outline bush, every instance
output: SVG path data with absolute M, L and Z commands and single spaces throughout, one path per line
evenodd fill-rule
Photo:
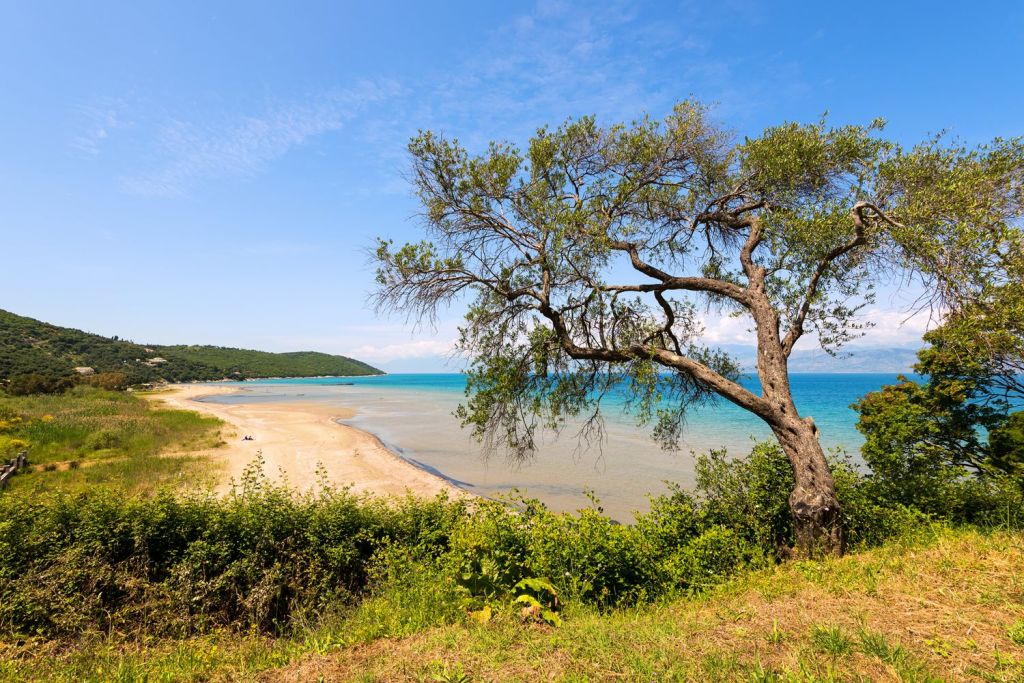
M 87 436 L 83 445 L 86 450 L 94 451 L 118 448 L 121 443 L 121 434 L 116 431 L 109 429 L 101 429 L 91 433 Z
M 659 584 L 659 561 L 666 553 L 666 548 L 651 543 L 635 527 L 620 525 L 593 508 L 587 508 L 575 515 L 536 511 L 527 519 L 528 537 L 528 557 L 526 565 L 529 577 L 548 577 L 561 594 L 569 599 L 607 606 L 636 603 L 648 595 L 659 595 L 665 588 Z
M 696 466 L 697 481 L 696 489 L 702 498 L 701 507 L 706 525 L 718 525 L 734 530 L 753 546 L 783 555 L 793 542 L 792 518 L 788 503 L 788 497 L 794 486 L 792 467 L 780 447 L 776 443 L 764 442 L 755 445 L 747 458 L 730 460 L 725 451 L 713 451 L 698 458 Z
M 20 439 L 0 434 L 0 461 L 4 461 L 16 455 L 20 452 L 26 450 L 29 446 L 28 442 Z
M 692 592 L 699 591 L 720 583 L 732 574 L 745 567 L 766 564 L 762 550 L 753 545 L 733 530 L 720 526 L 712 526 L 677 551 L 671 554 L 666 561 L 666 569 L 674 586 Z
M 80 383 L 110 391 L 122 391 L 126 389 L 129 383 L 127 374 L 123 372 L 102 372 L 81 378 Z
M 75 495 L 51 495 L 32 499 L 0 496 L 0 633 L 63 636 L 110 630 L 177 636 L 226 627 L 279 633 L 293 628 L 295 615 L 319 614 L 350 602 L 367 588 L 376 554 L 384 548 L 400 547 L 420 558 L 438 557 L 446 549 L 451 528 L 465 513 L 464 505 L 441 498 L 427 502 L 408 500 L 396 506 L 358 498 L 346 491 L 324 490 L 318 497 L 298 496 L 249 472 L 243 488 L 224 499 L 205 497 L 176 498 L 167 492 L 150 499 L 130 499 L 103 489 Z
M 632 605 L 680 592 L 699 592 L 744 569 L 773 561 L 792 534 L 786 501 L 792 478 L 777 447 L 758 445 L 747 459 L 729 459 L 721 451 L 700 457 L 696 492 L 678 489 L 652 500 L 651 510 L 629 525 L 618 524 L 594 506 L 574 514 L 554 513 L 535 500 L 454 502 L 442 497 L 428 502 L 410 498 L 386 503 L 331 489 L 303 496 L 271 483 L 255 468 L 246 473 L 242 486 L 226 498 L 158 496 L 136 500 L 101 488 L 76 495 L 0 496 L 0 639 L 30 635 L 61 637 L 103 632 L 180 636 L 226 628 L 274 633 L 292 632 L 310 622 L 338 620 L 337 641 L 347 643 L 457 620 L 470 609 L 512 609 L 524 586 L 546 586 L 561 599 L 606 608 Z M 865 476 L 848 460 L 833 457 L 833 471 L 850 546 L 865 547 L 912 532 L 929 517 L 917 509 L 886 498 L 876 476 Z M 975 523 L 1020 527 L 1024 493 L 1008 476 L 959 483 L 959 510 L 971 509 Z
M 74 385 L 74 380 L 69 376 L 47 375 L 35 373 L 16 375 L 7 382 L 6 392 L 12 396 L 22 396 L 40 394 L 62 394 Z

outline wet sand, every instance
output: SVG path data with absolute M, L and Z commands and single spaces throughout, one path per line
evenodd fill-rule
M 218 495 L 229 492 L 233 483 L 239 483 L 246 467 L 262 454 L 265 474 L 275 481 L 285 481 L 300 492 L 314 489 L 319 485 L 318 469 L 325 473 L 327 482 L 338 487 L 349 486 L 354 493 L 382 496 L 401 496 L 409 492 L 420 497 L 432 497 L 443 491 L 455 496 L 470 495 L 444 479 L 410 464 L 386 448 L 374 435 L 335 421 L 352 417 L 355 411 L 347 408 L 300 402 L 247 404 L 226 404 L 199 402 L 198 397 L 236 393 L 235 387 L 183 384 L 147 396 L 150 400 L 174 408 L 194 411 L 214 416 L 226 422 L 222 435 L 226 445 L 204 452 L 219 469 L 216 488 Z M 252 441 L 242 439 L 247 435 L 253 437 Z

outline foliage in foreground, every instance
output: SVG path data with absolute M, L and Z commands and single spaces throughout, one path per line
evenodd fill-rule
M 561 628 L 525 627 L 515 615 L 497 617 L 487 625 L 456 624 L 397 641 L 382 641 L 359 649 L 338 649 L 324 656 L 309 656 L 263 679 L 270 681 L 332 680 L 563 681 L 607 680 L 648 681 L 896 681 L 928 683 L 946 680 L 1017 681 L 1024 677 L 1024 643 L 1015 640 L 1017 629 L 1024 629 L 1024 608 L 1019 599 L 1020 577 L 1024 569 L 1024 547 L 1019 533 L 983 533 L 924 525 L 908 541 L 891 541 L 882 548 L 837 560 L 793 562 L 744 575 L 694 599 L 684 599 L 653 606 L 604 612 L 578 605 L 567 610 Z
M 299 626 L 288 638 L 222 630 L 175 640 L 132 639 L 109 633 L 82 639 L 72 647 L 32 640 L 0 647 L 0 680 L 91 681 L 179 680 L 184 681 L 247 680 L 282 681 L 473 681 L 600 680 L 839 681 L 853 680 L 927 682 L 947 680 L 1010 682 L 1024 677 L 1024 607 L 1018 597 L 1024 570 L 1024 547 L 1019 533 L 954 530 L 937 524 L 919 527 L 911 539 L 888 542 L 884 547 L 835 560 L 791 562 L 746 574 L 701 595 L 648 606 L 607 611 L 570 602 L 558 628 L 524 622 L 519 613 L 498 609 L 486 622 L 444 610 L 445 589 L 428 576 L 401 573 L 362 602 L 319 623 Z
M 284 666 L 304 652 L 321 653 L 386 637 L 405 637 L 448 623 L 454 638 L 470 633 L 492 639 L 542 638 L 532 647 L 557 648 L 569 641 L 541 637 L 548 625 L 560 624 L 567 636 L 627 639 L 629 619 L 665 618 L 658 605 L 687 594 L 706 594 L 739 572 L 771 566 L 792 546 L 793 530 L 785 495 L 794 484 L 788 463 L 778 447 L 763 443 L 741 461 L 716 451 L 699 458 L 696 491 L 675 490 L 652 501 L 651 510 L 629 525 L 617 524 L 594 506 L 572 514 L 555 514 L 536 501 L 369 500 L 326 487 L 316 496 L 296 497 L 292 491 L 272 485 L 255 469 L 228 499 L 163 492 L 148 498 L 125 496 L 123 486 L 90 487 L 79 493 L 14 488 L 0 495 L 0 644 L 0 677 L 81 680 L 232 677 L 240 672 Z M 155 410 L 132 395 L 79 387 L 67 395 L 0 399 L 0 426 L 9 440 L 14 434 L 33 439 L 39 458 L 58 460 L 82 449 L 107 455 L 136 443 L 138 457 L 122 457 L 124 462 L 145 461 L 191 429 L 208 429 L 194 413 Z M 1021 528 L 1021 488 L 1008 477 L 955 477 L 941 469 L 920 485 L 940 489 L 950 502 L 930 514 L 893 496 L 900 473 L 883 470 L 867 475 L 838 456 L 832 460 L 846 535 L 855 549 L 920 535 L 930 520 Z M 904 672 L 926 671 L 897 641 L 878 641 L 874 633 L 822 621 L 788 637 L 819 649 L 806 662 L 819 674 L 879 651 Z M 753 672 L 749 662 L 727 661 L 721 647 L 707 658 L 661 666 L 666 655 L 615 664 L 624 671 L 687 671 L 694 676 L 719 672 Z M 593 663 L 616 648 L 597 644 L 566 671 L 594 675 Z M 410 665 L 416 676 L 457 674 L 458 666 L 442 662 L 435 670 Z M 94 466 L 68 472 L 36 472 L 21 479 L 92 471 Z M 827 565 L 791 563 L 786 567 L 815 567 Z M 820 568 L 822 582 L 836 579 Z
M 568 603 L 610 610 L 708 589 L 741 569 L 771 564 L 791 541 L 793 532 L 784 494 L 793 481 L 779 448 L 762 444 L 745 460 L 730 461 L 720 452 L 701 458 L 696 496 L 680 490 L 652 501 L 651 511 L 630 525 L 620 525 L 592 507 L 571 515 L 552 512 L 535 500 L 477 502 L 407 499 L 396 505 L 325 487 L 318 495 L 296 496 L 293 491 L 272 484 L 255 468 L 230 497 L 159 495 L 138 500 L 100 489 L 75 495 L 0 495 L 0 634 L 6 637 L 78 638 L 89 632 L 181 637 L 225 629 L 287 635 L 303 624 L 320 623 L 354 606 L 373 616 L 364 626 L 363 634 L 392 635 L 459 618 L 466 613 L 503 608 L 527 592 L 548 612 Z M 848 537 L 863 547 L 911 532 L 927 518 L 919 511 L 886 501 L 876 480 L 840 463 L 835 465 Z M 1019 525 L 1022 506 L 1019 487 L 965 484 L 964 494 L 977 498 L 970 516 L 950 521 Z M 408 618 L 413 605 L 420 605 L 417 618 Z

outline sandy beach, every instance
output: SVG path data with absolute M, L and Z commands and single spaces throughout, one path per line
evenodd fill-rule
M 220 404 L 195 401 L 200 397 L 237 392 L 234 387 L 186 384 L 171 386 L 168 390 L 149 395 L 148 399 L 171 407 L 213 415 L 226 423 L 221 434 L 227 445 L 204 452 L 220 469 L 216 490 L 218 494 L 228 493 L 233 482 L 239 482 L 246 467 L 262 453 L 265 472 L 272 480 L 286 479 L 289 485 L 303 492 L 318 485 L 317 469 L 322 469 L 330 483 L 339 487 L 350 486 L 353 492 L 382 496 L 405 495 L 408 491 L 418 496 L 432 497 L 443 491 L 455 496 L 470 495 L 445 480 L 408 463 L 387 449 L 374 435 L 335 421 L 353 416 L 352 410 L 314 403 L 260 404 Z M 251 441 L 242 439 L 247 435 L 253 437 Z

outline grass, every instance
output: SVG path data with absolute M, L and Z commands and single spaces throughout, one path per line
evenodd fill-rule
M 56 490 L 73 491 L 101 485 L 121 488 L 131 493 L 147 493 L 165 485 L 187 482 L 191 485 L 209 475 L 208 463 L 193 452 L 218 446 L 221 421 L 189 411 L 161 409 L 129 393 L 105 391 L 88 387 L 78 387 L 66 394 L 58 396 L 0 397 L 0 443 L 16 440 L 28 444 L 31 469 L 12 478 L 9 493 L 32 493 Z
M 485 624 L 457 615 L 450 625 L 431 627 L 431 601 L 416 598 L 425 591 L 443 595 L 442 588 L 418 585 L 414 576 L 394 589 L 285 639 L 226 632 L 182 640 L 135 642 L 112 633 L 69 645 L 29 642 L 0 646 L 0 680 L 107 681 L 151 680 L 372 681 L 654 681 L 672 680 L 717 681 L 1024 681 L 1024 648 L 1013 635 L 1024 619 L 1024 539 L 1017 533 L 937 529 L 910 543 L 897 543 L 837 560 L 791 563 L 739 577 L 702 596 L 651 606 L 606 612 L 568 605 L 561 628 L 523 622 L 513 609 L 499 610 Z
M 895 544 L 838 560 L 792 563 L 739 578 L 702 597 L 655 607 L 601 614 L 591 610 L 569 611 L 561 629 L 526 626 L 508 615 L 488 625 L 453 625 L 396 641 L 382 641 L 325 656 L 311 656 L 265 677 L 270 680 L 428 680 L 436 665 L 460 666 L 475 680 L 751 680 L 814 681 L 818 680 L 913 681 L 959 680 L 1024 681 L 1024 650 L 1007 631 L 1024 615 L 1024 539 L 1018 534 L 943 530 L 920 546 Z M 936 640 L 945 643 L 944 650 L 933 647 Z
M 837 657 L 847 656 L 853 652 L 853 644 L 852 639 L 843 632 L 842 628 L 835 626 L 813 626 L 811 634 L 811 638 L 814 645 L 819 651 Z

